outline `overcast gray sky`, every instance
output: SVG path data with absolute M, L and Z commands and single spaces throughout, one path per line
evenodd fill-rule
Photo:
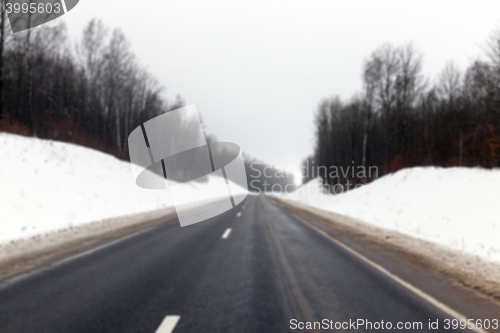
M 286 167 L 298 167 L 302 159 L 313 151 L 313 115 L 320 98 L 338 94 L 345 100 L 361 89 L 361 71 L 363 60 L 376 48 L 385 42 L 396 44 L 411 42 L 424 54 L 424 72 L 430 77 L 435 77 L 448 61 L 453 60 L 463 68 L 482 53 L 481 47 L 488 36 L 500 24 L 500 1 L 268 1 L 206 1 L 164 1 L 152 0 L 130 1 L 99 1 L 81 0 L 78 6 L 62 18 L 68 25 L 72 38 L 79 38 L 82 28 L 92 18 L 102 19 L 107 26 L 121 28 L 130 41 L 135 54 L 164 85 L 168 96 L 182 95 L 188 104 L 196 104 L 209 133 L 215 134 L 219 140 L 237 143 L 247 153 L 271 164 Z

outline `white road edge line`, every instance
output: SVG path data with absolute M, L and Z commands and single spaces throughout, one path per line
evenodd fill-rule
M 166 316 L 158 328 L 155 333 L 172 333 L 180 318 L 180 316 L 176 315 L 168 315 L 170 316 Z
M 90 249 L 83 252 L 77 253 L 68 257 L 59 260 L 53 263 L 50 263 L 46 265 L 21 274 L 7 279 L 0 283 L 0 290 L 4 290 L 17 283 L 25 280 L 31 277 L 40 275 L 42 273 L 54 268 L 59 267 L 67 263 L 80 258 L 90 255 L 94 253 L 113 246 L 121 242 L 151 231 L 151 230 L 160 227 L 157 225 L 140 230 L 136 232 L 111 241 Z
M 227 239 L 229 236 L 232 230 L 231 228 L 227 228 L 221 237 L 223 239 Z
M 61 0 L 62 5 L 64 13 L 66 14 L 67 13 L 67 9 L 66 5 L 65 0 Z
M 344 244 L 322 230 L 306 222 L 296 215 L 297 214 L 292 213 L 298 220 L 317 231 L 328 239 L 341 247 L 390 278 L 439 309 L 454 318 L 468 322 L 468 318 L 423 291 L 395 275 L 376 263 Z M 487 331 L 478 328 L 468 329 L 479 333 L 488 333 Z

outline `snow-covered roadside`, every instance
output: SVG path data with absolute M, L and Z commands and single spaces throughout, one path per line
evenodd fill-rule
M 71 144 L 0 133 L 0 246 L 16 240 L 30 239 L 36 236 L 67 230 L 88 224 L 105 221 L 106 226 L 120 220 L 116 225 L 138 223 L 137 216 L 150 216 L 144 213 L 156 212 L 163 214 L 173 211 L 173 202 L 168 191 L 143 189 L 136 185 L 130 163 L 115 158 L 95 150 Z M 193 187 L 193 193 L 210 190 L 210 186 L 202 186 L 195 183 Z M 235 195 L 246 193 L 244 189 L 234 185 Z M 205 197 L 218 201 L 217 194 L 210 192 Z M 185 197 L 183 204 L 190 205 L 195 198 Z M 209 184 L 217 180 L 209 178 Z
M 87 148 L 67 143 L 24 137 L 0 132 L 0 215 L 0 244 L 8 242 L 12 240 L 31 237 L 37 235 L 114 217 L 131 215 L 144 212 L 165 209 L 173 204 L 164 191 L 141 189 L 135 185 L 129 163 L 117 159 L 112 156 Z
M 339 195 L 325 194 L 320 190 L 320 180 L 313 180 L 291 194 L 277 194 L 280 198 L 297 202 L 313 207 L 351 217 L 384 229 L 393 230 L 473 255 L 477 255 L 488 260 L 500 263 L 500 170 L 487 170 L 475 168 L 451 168 L 417 167 L 402 170 L 390 175 L 385 176 L 361 188 Z

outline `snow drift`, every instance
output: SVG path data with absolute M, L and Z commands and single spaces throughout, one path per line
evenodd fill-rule
M 490 170 L 458 167 L 452 168 L 417 167 L 401 170 L 393 174 L 387 175 L 363 187 L 338 195 L 327 194 L 321 190 L 321 183 L 319 179 L 311 181 L 292 193 L 278 195 L 282 198 L 295 201 L 325 210 L 349 216 L 376 226 L 396 231 L 494 261 L 500 262 L 500 170 Z
M 88 223 L 146 212 L 162 210 L 174 206 L 168 191 L 143 189 L 136 185 L 130 163 L 119 160 L 110 155 L 88 148 L 72 144 L 26 137 L 4 133 L 0 133 L 0 244 L 14 240 L 69 228 Z M 195 185 L 192 190 L 200 191 L 207 187 Z M 193 204 L 186 197 L 186 204 Z
M 71 144 L 0 133 L 0 205 L 2 205 L 0 223 L 0 243 L 14 239 L 21 238 L 109 218 L 165 208 L 172 205 L 164 191 L 143 190 L 135 185 L 129 163 L 117 159 L 112 156 L 87 148 Z

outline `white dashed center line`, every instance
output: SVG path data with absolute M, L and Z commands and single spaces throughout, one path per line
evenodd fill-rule
M 229 236 L 232 230 L 231 228 L 227 228 L 223 234 L 221 238 L 223 239 L 227 239 Z
M 237 213 L 237 217 L 239 217 L 243 214 L 240 212 L 239 212 Z
M 166 316 L 159 327 L 156 331 L 155 333 L 172 333 L 176 325 L 180 318 L 180 316 L 176 315 L 172 315 L 170 316 Z

